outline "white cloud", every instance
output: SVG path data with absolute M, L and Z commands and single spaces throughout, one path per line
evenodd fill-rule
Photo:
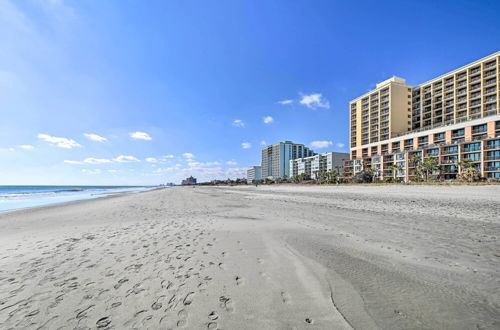
M 338 148 L 342 148 L 346 145 L 343 143 L 342 143 L 338 142 L 340 143 L 336 143 L 336 145 Z
M 112 173 L 117 173 L 120 171 L 113 169 L 108 169 L 107 172 Z
M 195 155 L 191 153 L 185 153 L 184 152 L 183 157 L 187 159 L 191 159 L 195 157 Z
M 233 121 L 232 125 L 238 127 L 245 127 L 245 123 L 241 120 L 239 119 L 237 119 Z
M 268 144 L 267 143 L 265 140 L 262 140 L 260 143 L 260 145 L 264 146 Z
M 19 145 L 18 147 L 25 150 L 33 150 L 34 148 L 33 146 L 29 145 Z
M 307 95 L 301 93 L 301 97 L 300 104 L 304 105 L 309 108 L 312 109 L 322 108 L 329 109 L 330 107 L 329 101 L 323 98 L 321 93 L 315 93 Z
M 195 168 L 204 167 L 217 166 L 221 165 L 221 163 L 217 161 L 211 162 L 192 162 L 192 161 L 188 163 L 189 166 Z
M 153 157 L 149 157 L 145 159 L 147 163 L 148 162 L 153 163 L 159 162 L 157 161 L 159 160 Z
M 64 163 L 68 164 L 77 165 L 83 164 L 83 162 L 70 160 L 64 160 Z
M 98 142 L 106 142 L 107 140 L 107 139 L 103 137 L 96 134 L 89 133 L 85 133 L 84 136 L 90 140 Z
M 82 172 L 88 174 L 99 174 L 103 172 L 99 169 L 90 170 L 86 169 L 82 169 Z
M 263 117 L 263 122 L 266 124 L 272 123 L 274 121 L 273 117 L 269 116 L 265 116 L 267 117 Z
M 313 141 L 310 143 L 310 147 L 314 149 L 319 149 L 326 148 L 332 145 L 332 141 Z
M 56 137 L 45 134 L 39 134 L 38 133 L 37 138 L 45 141 L 60 148 L 69 149 L 76 147 L 80 147 L 81 145 L 79 144 L 74 140 L 62 137 Z
M 163 173 L 178 170 L 182 168 L 182 166 L 181 164 L 177 164 L 174 166 L 163 168 L 158 168 L 153 172 L 156 173 Z
M 166 155 L 161 158 L 167 159 L 171 159 L 176 157 L 173 155 Z
M 294 102 L 292 99 L 288 99 L 286 100 L 278 101 L 277 103 L 282 105 L 286 105 L 291 104 Z
M 129 162 L 140 162 L 140 160 L 133 156 L 125 155 L 121 155 L 113 159 L 113 161 L 118 162 L 124 163 Z
M 250 142 L 245 142 L 241 143 L 241 145 L 243 149 L 248 149 L 252 147 L 252 146 Z
M 152 137 L 148 134 L 144 132 L 140 132 L 139 131 L 131 133 L 130 132 L 130 137 L 134 139 L 135 139 L 148 140 L 146 141 L 152 140 Z
M 87 158 L 82 162 L 90 164 L 98 164 L 109 163 L 112 161 L 108 159 L 101 159 L 95 158 L 89 157 L 91 158 Z
M 233 166 L 237 165 L 237 162 L 233 161 L 228 161 L 227 160 L 226 165 Z

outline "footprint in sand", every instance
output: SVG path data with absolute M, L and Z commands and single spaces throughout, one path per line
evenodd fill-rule
M 220 307 L 226 309 L 226 311 L 230 312 L 234 312 L 234 308 L 233 303 L 231 299 L 231 298 L 223 296 L 222 295 L 219 299 L 220 303 L 221 301 Z
M 189 292 L 185 297 L 183 301 L 183 304 L 187 306 L 191 304 L 192 302 L 192 298 L 194 294 L 194 292 Z
M 104 317 L 100 319 L 96 322 L 96 324 L 98 329 L 107 327 L 110 323 L 111 325 L 111 319 L 110 321 L 109 317 Z
M 236 283 L 238 286 L 243 284 L 243 278 L 239 276 L 236 276 L 235 279 Z
M 281 293 L 282 302 L 285 304 L 289 304 L 290 302 L 291 297 L 290 296 L 287 292 L 283 291 Z
M 183 310 L 180 310 L 177 315 L 179 318 L 177 325 L 178 327 L 182 327 L 186 325 L 187 323 L 188 314 L 187 311 Z
M 208 322 L 207 329 L 217 329 L 218 327 L 217 323 L 215 322 L 210 322 L 209 324 Z

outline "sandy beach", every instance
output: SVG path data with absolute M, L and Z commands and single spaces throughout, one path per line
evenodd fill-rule
M 365 329 L 500 329 L 500 186 L 284 186 L 212 187 L 176 187 L 135 194 L 0 213 L 0 329 Z

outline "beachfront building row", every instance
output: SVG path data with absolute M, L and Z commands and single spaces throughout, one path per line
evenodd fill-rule
M 196 185 L 197 183 L 197 179 L 192 176 L 191 176 L 187 178 L 183 180 L 182 180 L 181 184 L 184 185 Z
M 457 163 L 463 159 L 471 159 L 483 178 L 500 179 L 500 103 L 499 99 L 500 79 L 499 73 L 500 52 L 498 52 L 414 87 L 406 84 L 405 79 L 394 77 L 376 85 L 376 89 L 365 94 L 350 102 L 350 161 L 345 161 L 345 172 L 353 175 L 367 167 L 371 168 L 380 179 L 395 175 L 405 180 L 410 180 L 417 164 L 413 164 L 410 160 L 418 156 L 422 160 L 427 157 L 437 157 L 441 168 L 440 174 L 442 179 L 453 179 L 457 177 L 459 169 Z
M 324 173 L 332 171 L 335 171 L 339 173 L 343 173 L 344 161 L 349 158 L 349 153 L 329 152 L 319 154 L 312 156 L 290 160 L 290 177 L 298 176 L 305 173 L 312 179 L 318 179 L 319 173 Z
M 252 184 L 254 180 L 261 180 L 262 178 L 262 173 L 261 166 L 251 166 L 247 171 L 247 183 Z
M 297 144 L 290 141 L 284 141 L 262 148 L 261 168 L 262 174 L 262 178 L 267 179 L 286 178 L 290 178 L 290 160 L 307 157 L 315 155 L 314 151 L 310 149 L 302 144 Z

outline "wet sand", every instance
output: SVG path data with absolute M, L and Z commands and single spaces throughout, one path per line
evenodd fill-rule
M 0 329 L 365 329 L 499 329 L 500 323 L 500 186 L 283 186 L 250 187 L 177 187 L 130 195 L 4 213 L 0 213 Z

